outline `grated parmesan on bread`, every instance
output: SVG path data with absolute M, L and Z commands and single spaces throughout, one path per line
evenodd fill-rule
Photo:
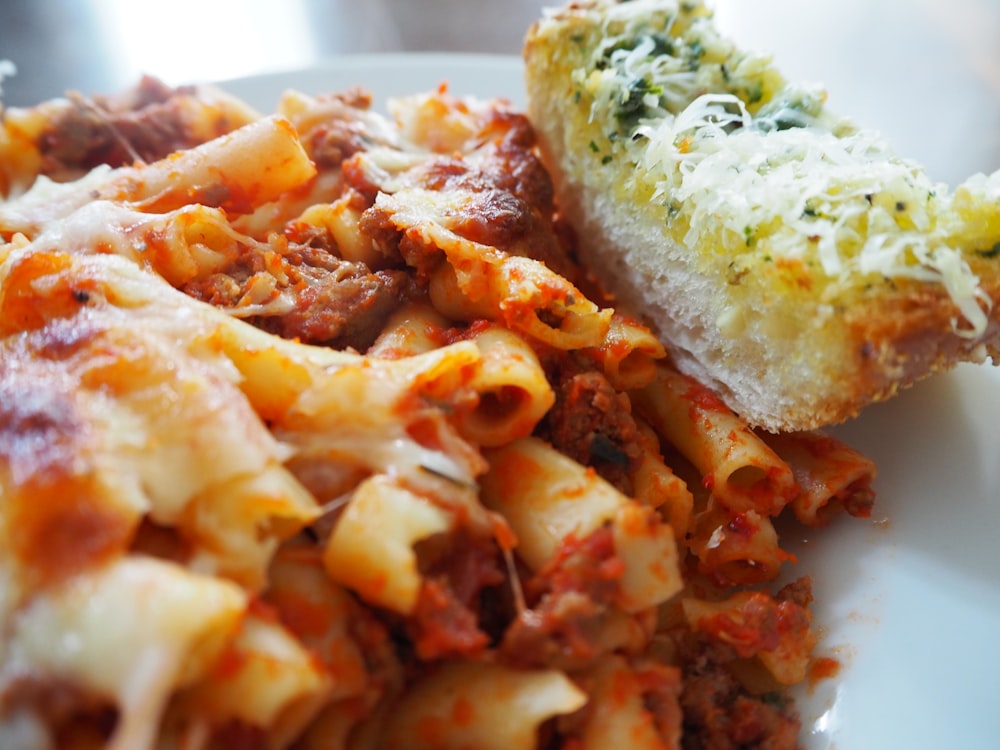
M 973 176 L 953 190 L 932 181 L 919 165 L 896 156 L 880 136 L 828 111 L 823 90 L 786 82 L 768 57 L 741 50 L 719 33 L 705 3 L 692 0 L 580 0 L 550 12 L 530 29 L 524 49 L 528 107 L 546 163 L 555 181 L 561 209 L 577 232 L 581 259 L 619 300 L 658 331 L 678 368 L 713 387 L 731 408 L 754 425 L 772 431 L 807 430 L 842 421 L 921 378 L 965 360 L 1000 359 L 1000 173 Z

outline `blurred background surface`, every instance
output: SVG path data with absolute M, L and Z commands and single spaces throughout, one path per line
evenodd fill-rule
M 148 72 L 170 83 L 228 79 L 268 72 L 308 68 L 335 57 L 360 53 L 435 51 L 518 55 L 526 29 L 552 3 L 541 0 L 175 0 L 155 2 L 140 0 L 0 0 L 0 58 L 13 61 L 19 72 L 2 83 L 6 106 L 23 106 L 73 90 L 90 94 L 120 90 Z M 832 107 L 883 131 L 901 153 L 924 162 L 935 178 L 953 183 L 973 172 L 1000 169 L 1000 0 L 713 0 L 721 26 L 745 46 L 772 51 L 787 76 L 825 83 Z

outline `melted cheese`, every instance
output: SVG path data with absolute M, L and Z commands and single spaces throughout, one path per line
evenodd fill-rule
M 595 3 L 605 21 L 597 22 L 584 46 L 584 64 L 573 74 L 582 103 L 589 103 L 591 120 L 606 137 L 592 142 L 590 149 L 605 159 L 626 159 L 642 168 L 633 171 L 640 189 L 660 204 L 673 239 L 690 247 L 711 248 L 739 257 L 742 267 L 790 257 L 818 268 L 832 281 L 830 295 L 877 275 L 942 283 L 965 320 L 964 330 L 973 337 L 985 331 L 989 302 L 951 234 L 955 196 L 943 185 L 934 183 L 919 166 L 896 155 L 878 134 L 837 118 L 825 108 L 825 92 L 785 82 L 767 57 L 742 51 L 719 35 L 705 6 L 697 2 L 646 0 L 617 4 Z M 972 200 L 996 206 L 1000 174 L 974 177 L 963 189 Z
M 179 566 L 150 558 L 130 557 L 70 581 L 39 596 L 7 623 L 9 644 L 0 681 L 4 687 L 23 677 L 63 679 L 121 707 L 121 716 L 110 746 L 111 750 L 151 746 L 160 714 L 174 687 L 202 676 L 213 662 L 228 636 L 240 621 L 247 603 L 245 594 L 233 583 L 193 574 Z
M 484 459 L 414 394 L 460 391 L 466 371 L 482 357 L 473 341 L 459 342 L 399 361 L 377 360 L 277 338 L 183 294 L 152 273 L 117 255 L 68 254 L 29 244 L 6 248 L 0 267 L 0 395 L 0 457 L 0 541 L 9 552 L 0 562 L 0 618 L 9 626 L 0 641 L 0 695 L 26 679 L 69 685 L 121 709 L 113 747 L 148 747 L 170 691 L 189 682 L 191 654 L 197 649 L 200 670 L 217 649 L 201 658 L 205 639 L 226 636 L 228 624 L 245 610 L 250 593 L 260 590 L 277 543 L 317 516 L 321 509 L 282 463 L 293 458 L 299 470 L 310 464 L 395 476 L 410 487 L 421 488 L 472 526 L 492 528 L 471 487 Z M 143 516 L 171 530 L 186 543 L 171 549 L 187 567 L 141 557 L 129 548 Z M 0 738 L 34 731 L 30 714 L 0 718 Z M 434 440 L 427 446 L 414 437 L 434 431 Z M 276 435 L 260 419 L 266 414 Z

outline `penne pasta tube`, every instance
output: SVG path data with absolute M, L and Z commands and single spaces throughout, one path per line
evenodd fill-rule
M 625 612 L 635 614 L 656 606 L 668 600 L 680 591 L 684 585 L 680 570 L 680 563 L 673 531 L 652 509 L 644 507 L 633 501 L 628 501 L 615 512 L 612 531 L 615 552 L 623 565 L 616 602 Z
M 390 359 L 396 359 L 420 354 L 439 348 L 445 343 L 444 335 L 449 326 L 449 321 L 430 305 L 419 303 L 409 303 L 400 308 L 389 317 L 382 331 L 368 350 L 366 355 Z
M 32 603 L 8 623 L 10 642 L 18 643 L 18 656 L 35 664 L 32 677 L 72 686 L 84 695 L 113 702 L 119 715 L 106 750 L 127 750 L 153 748 L 160 717 L 176 688 L 204 678 L 212 669 L 240 621 L 247 605 L 247 596 L 235 583 L 195 573 L 175 564 L 142 556 L 120 557 L 101 568 L 77 576 Z
M 666 750 L 680 747 L 682 731 L 682 715 L 679 700 L 682 685 L 680 671 L 677 667 L 661 666 L 634 667 L 620 656 L 609 655 L 600 659 L 598 663 L 582 677 L 588 688 L 589 701 L 578 736 L 581 750 L 607 750 L 611 748 L 628 748 L 632 750 Z
M 870 515 L 875 494 L 872 485 L 876 476 L 876 467 L 873 461 L 831 436 L 818 432 L 766 435 L 765 440 L 791 467 L 801 491 L 790 504 L 797 519 L 805 524 L 813 527 L 826 525 L 837 512 L 846 509 L 851 515 L 865 517 Z
M 134 203 L 151 212 L 164 212 L 193 202 L 221 208 L 231 213 L 248 213 L 254 208 L 277 198 L 311 179 L 317 171 L 305 152 L 291 123 L 283 117 L 271 115 L 206 143 L 145 166 L 116 170 L 98 197 Z
M 626 504 L 628 499 L 596 474 L 558 452 L 542 440 L 530 437 L 484 453 L 490 468 L 481 479 L 481 499 L 486 506 L 499 512 L 509 524 L 517 539 L 516 552 L 532 571 L 538 571 L 557 554 L 563 539 L 571 535 L 577 538 L 584 538 L 612 520 L 618 509 Z
M 198 570 L 210 570 L 238 582 L 250 591 L 259 592 L 266 587 L 269 564 L 280 542 L 288 538 L 319 516 L 320 510 L 315 500 L 284 466 L 274 463 L 255 475 L 237 477 L 211 486 L 193 498 L 185 513 L 175 524 L 192 549 L 188 564 Z
M 317 229 L 323 229 L 329 232 L 334 228 L 325 226 L 322 218 L 332 203 L 337 201 L 343 186 L 342 175 L 337 171 L 321 171 L 312 178 L 286 191 L 270 201 L 254 207 L 252 211 L 231 217 L 232 225 L 236 231 L 259 240 L 265 240 L 279 228 L 290 237 L 314 234 Z M 356 232 L 356 226 L 344 227 Z M 334 244 L 339 241 L 334 237 Z
M 96 170 L 73 182 L 57 185 L 41 180 L 30 190 L 16 199 L 0 205 L 0 237 L 9 237 L 18 232 L 32 238 L 48 223 L 66 217 L 81 206 L 96 200 L 109 200 L 129 204 L 148 213 L 164 213 L 194 203 L 220 208 L 230 213 L 247 213 L 314 178 L 315 168 L 303 149 L 291 124 L 285 118 L 272 117 L 261 119 L 213 140 L 147 165 Z
M 490 468 L 481 481 L 481 499 L 486 506 L 500 513 L 510 525 L 518 541 L 515 551 L 532 571 L 538 571 L 557 555 L 566 539 L 582 539 L 610 524 L 616 556 L 623 562 L 623 572 L 618 582 L 617 604 L 629 612 L 637 612 L 663 602 L 678 592 L 682 586 L 673 531 L 654 511 L 625 496 L 591 470 L 566 457 L 539 438 L 523 438 L 486 453 Z
M 501 295 L 498 290 L 484 290 L 479 296 L 474 296 L 463 289 L 454 268 L 446 263 L 438 265 L 430 274 L 428 288 L 429 296 L 434 308 L 452 320 L 470 322 L 479 319 L 494 321 L 499 319 L 499 302 Z
M 478 397 L 475 406 L 470 410 L 460 410 L 457 416 L 459 432 L 470 441 L 481 446 L 495 447 L 529 435 L 555 401 L 555 395 L 533 350 L 520 336 L 504 328 L 489 326 L 474 332 L 472 338 L 482 356 L 467 385 Z
M 808 610 L 791 601 L 780 601 L 761 591 L 740 591 L 721 601 L 708 601 L 703 599 L 685 598 L 681 602 L 684 616 L 692 629 L 732 648 L 741 658 L 757 658 L 779 684 L 789 685 L 802 682 L 807 677 L 812 652 L 818 640 Z
M 794 558 L 779 548 L 777 534 L 769 518 L 753 510 L 734 513 L 718 504 L 711 506 L 695 517 L 688 540 L 689 548 L 698 560 L 699 570 L 722 585 L 730 586 L 758 583 L 773 580 L 779 575 L 782 563 Z
M 339 519 L 327 544 L 324 555 L 324 564 L 332 580 L 354 591 L 366 601 L 402 614 L 410 614 L 415 606 L 423 579 L 418 569 L 414 545 L 422 539 L 449 531 L 457 523 L 452 515 L 424 498 L 394 484 L 388 477 L 376 476 L 361 483 Z
M 682 540 L 687 533 L 694 504 L 694 498 L 685 481 L 677 475 L 664 461 L 659 449 L 659 441 L 657 436 L 644 420 L 636 419 L 639 437 L 638 441 L 642 451 L 632 478 L 634 498 L 642 504 L 657 508 L 658 512 L 671 526 L 677 539 Z
M 359 196 L 349 195 L 341 198 L 329 205 L 323 212 L 322 216 L 316 216 L 328 230 L 336 243 L 340 255 L 348 261 L 365 263 L 369 268 L 377 269 L 385 264 L 385 255 L 379 251 L 370 239 L 359 232 L 359 224 L 363 210 L 367 206 L 357 204 Z M 306 214 L 301 218 L 307 222 L 315 217 Z
M 407 240 L 415 249 L 406 260 L 412 264 L 426 263 L 425 257 L 442 251 L 447 261 L 446 265 L 437 264 L 430 273 L 429 292 L 433 305 L 450 319 L 467 321 L 483 318 L 505 324 L 553 347 L 567 350 L 601 346 L 610 328 L 613 310 L 599 308 L 571 283 L 538 260 L 504 253 L 493 247 L 464 238 L 437 221 L 450 208 L 437 193 L 423 189 L 412 189 L 395 195 L 379 194 L 374 206 L 391 224 L 407 231 Z
M 340 257 L 352 262 L 361 263 L 374 270 L 384 268 L 390 258 L 370 237 L 360 231 L 359 223 L 368 204 L 358 192 L 351 191 L 330 203 L 318 203 L 307 208 L 295 221 L 295 225 L 306 225 L 323 228 L 333 240 Z
M 486 662 L 454 662 L 444 664 L 415 683 L 404 697 L 395 704 L 387 719 L 380 745 L 385 750 L 519 750 L 535 750 L 538 746 L 538 729 L 541 724 L 555 717 L 572 713 L 584 705 L 588 698 L 564 673 L 554 670 L 520 670 Z
M 468 322 L 481 318 L 502 323 L 554 348 L 572 350 L 595 346 L 606 336 L 612 314 L 610 309 L 600 310 L 560 277 L 558 284 L 548 285 L 543 265 L 529 259 L 512 257 L 496 263 L 484 263 L 482 268 L 472 273 L 461 273 L 448 263 L 438 266 L 430 275 L 429 292 L 433 305 L 450 318 Z M 480 274 L 491 282 L 480 290 L 464 283 L 463 276 L 474 277 Z
M 618 390 L 634 390 L 647 386 L 656 377 L 657 361 L 665 356 L 664 347 L 651 331 L 634 320 L 616 312 L 611 318 L 609 328 L 605 339 L 600 346 L 585 351 L 585 353 L 596 361 L 611 384 Z
M 266 731 L 271 747 L 286 747 L 297 737 L 326 701 L 331 691 L 331 677 L 320 662 L 282 625 L 251 612 L 243 619 L 237 632 L 209 674 L 175 698 L 184 714 L 200 717 L 216 728 L 236 719 L 246 726 Z
M 327 703 L 293 745 L 307 750 L 324 750 L 346 747 L 348 737 L 384 701 L 402 686 L 404 672 L 387 629 L 353 594 L 333 582 L 324 570 L 320 552 L 306 542 L 285 545 L 277 555 L 271 569 L 271 583 L 265 595 L 266 604 L 275 608 L 280 620 L 322 665 L 330 680 Z
M 241 249 L 257 242 L 234 231 L 222 210 L 194 204 L 161 214 L 148 214 L 130 206 L 107 201 L 94 201 L 74 211 L 64 219 L 57 233 L 40 233 L 31 244 L 33 251 L 49 251 L 64 245 L 66 234 L 88 234 L 93 242 L 73 251 L 81 254 L 106 253 L 122 256 L 141 266 L 151 268 L 173 286 L 178 287 L 196 278 L 207 276 L 222 269 L 240 253 Z
M 386 682 L 397 683 L 402 679 L 402 668 L 393 649 L 387 629 L 354 595 L 331 580 L 324 567 L 322 550 L 302 541 L 294 541 L 283 546 L 275 557 L 271 570 L 270 584 L 263 596 L 265 602 L 275 609 L 279 618 L 301 641 L 322 664 L 332 679 L 330 699 L 336 701 L 364 696 L 373 698 L 387 688 Z
M 701 474 L 706 486 L 718 501 L 734 512 L 753 510 L 765 515 L 775 515 L 799 492 L 791 468 L 758 436 L 703 385 L 665 366 L 660 366 L 654 381 L 644 388 L 630 394 L 637 410 L 661 436 L 691 462 Z

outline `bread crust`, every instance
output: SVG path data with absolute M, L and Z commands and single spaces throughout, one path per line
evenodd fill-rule
M 941 283 L 879 277 L 836 296 L 815 269 L 788 262 L 737 274 L 710 248 L 684 246 L 663 231 L 662 217 L 636 190 L 623 192 L 624 170 L 636 167 L 580 147 L 594 134 L 573 93 L 571 39 L 580 9 L 588 9 L 593 3 L 575 3 L 531 27 L 524 48 L 529 117 L 535 126 L 543 159 L 554 178 L 560 209 L 577 232 L 580 258 L 621 304 L 659 333 L 678 369 L 713 387 L 731 408 L 756 427 L 775 432 L 814 429 L 853 418 L 868 404 L 890 398 L 902 388 L 963 361 L 981 361 L 998 353 L 1000 326 L 994 303 L 985 330 L 973 337 L 964 332 L 956 304 Z M 996 259 L 978 256 L 971 241 L 966 256 L 981 280 L 981 292 L 995 303 L 1000 297 Z

